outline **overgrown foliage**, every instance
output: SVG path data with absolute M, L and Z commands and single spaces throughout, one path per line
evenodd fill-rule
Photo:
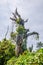
M 15 45 L 10 42 L 12 41 L 8 40 L 2 40 L 0 43 L 0 65 L 5 65 L 7 60 L 8 60 L 15 55 L 15 51 L 14 48 L 15 50 Z
M 43 65 L 43 49 L 41 49 L 35 52 L 30 52 L 26 50 L 24 53 L 17 58 L 16 57 L 12 57 L 8 62 L 7 60 L 7 65 Z
M 22 56 L 20 53 L 19 57 L 16 57 L 15 54 L 15 45 L 10 42 L 12 41 L 8 40 L 4 40 L 0 41 L 0 65 L 43 65 L 43 48 L 38 50 L 35 52 L 30 52 L 29 50 L 25 50 L 22 54 Z

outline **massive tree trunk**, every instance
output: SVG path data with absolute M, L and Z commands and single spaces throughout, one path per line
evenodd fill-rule
M 18 34 L 16 43 L 16 47 L 15 52 L 16 52 L 16 56 L 19 56 L 19 54 L 22 54 L 23 50 L 22 48 L 23 38 L 21 34 Z

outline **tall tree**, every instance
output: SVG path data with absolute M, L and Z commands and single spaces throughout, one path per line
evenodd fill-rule
M 13 18 L 10 17 L 11 20 L 17 25 L 16 32 L 11 32 L 11 37 L 14 41 L 15 39 L 16 45 L 16 55 L 18 55 L 22 53 L 23 51 L 27 49 L 27 43 L 26 45 L 27 41 L 27 37 L 31 36 L 32 35 L 36 35 L 37 37 L 38 38 L 39 38 L 39 34 L 36 32 L 30 32 L 28 28 L 27 30 L 24 25 L 28 20 L 27 18 L 27 20 L 23 20 L 20 15 L 17 11 L 17 7 L 14 14 L 13 12 L 12 15 L 13 13 Z

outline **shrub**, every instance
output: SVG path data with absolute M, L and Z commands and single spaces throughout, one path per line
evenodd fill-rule
M 11 57 L 15 55 L 15 45 L 12 44 L 10 40 L 3 40 L 0 45 L 0 65 L 2 64 L 3 65 L 7 63 L 5 62 L 11 58 Z

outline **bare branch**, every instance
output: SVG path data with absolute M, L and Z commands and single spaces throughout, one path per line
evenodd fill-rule
M 9 28 L 9 27 L 8 25 L 7 30 L 5 36 L 5 40 L 7 35 L 8 34 Z
M 21 18 L 20 14 L 17 12 L 17 8 L 16 7 L 15 13 L 17 16 Z
M 16 21 L 16 19 L 10 17 L 11 20 Z
M 26 29 L 26 33 L 29 32 L 29 29 Z
M 16 19 L 17 19 L 16 15 L 13 13 L 12 13 Z
M 36 32 L 32 32 L 27 34 L 26 33 L 25 37 L 32 36 L 30 35 L 35 35 L 39 36 L 40 35 Z
M 28 19 L 27 19 L 23 22 L 28 22 Z
M 29 46 L 29 51 L 32 52 L 33 48 L 33 43 L 30 48 Z

